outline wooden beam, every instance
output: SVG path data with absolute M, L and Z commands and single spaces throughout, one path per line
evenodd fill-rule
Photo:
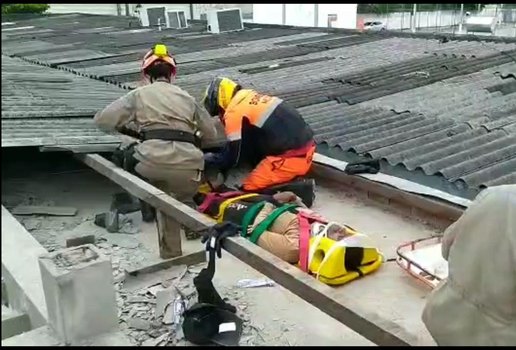
M 127 274 L 131 276 L 136 276 L 142 274 L 150 273 L 161 270 L 169 268 L 173 266 L 184 265 L 193 265 L 201 263 L 206 261 L 206 252 L 203 248 L 202 250 L 197 252 L 170 259 L 165 260 L 142 267 L 135 269 L 126 269 Z
M 315 280 L 314 278 L 259 247 L 240 237 L 232 237 L 226 240 L 224 249 L 242 261 L 275 281 L 301 298 L 376 344 L 386 346 L 405 346 L 417 343 L 417 337 L 391 321 L 384 319 L 374 311 L 368 310 L 355 299 L 351 300 L 339 301 L 335 294 L 334 289 Z M 79 159 L 100 173 L 106 176 L 129 192 L 171 216 L 179 222 L 191 229 L 198 231 L 205 230 L 213 225 L 215 221 L 199 213 L 135 176 L 130 174 L 97 154 L 78 155 Z

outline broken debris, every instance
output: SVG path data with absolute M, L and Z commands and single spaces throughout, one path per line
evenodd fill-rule
M 270 287 L 275 286 L 275 282 L 269 279 L 242 279 L 237 282 L 237 287 L 242 288 L 249 288 L 266 287 Z
M 164 316 L 163 315 L 167 307 L 170 303 L 172 303 L 176 296 L 176 292 L 175 288 L 167 288 L 169 289 L 164 289 L 157 292 L 156 297 L 156 306 L 155 313 L 156 317 Z
M 149 321 L 141 318 L 137 318 L 135 317 L 130 319 L 129 320 L 129 327 L 134 329 L 141 330 L 149 330 L 151 327 L 151 325 Z
M 172 325 L 174 322 L 174 306 L 172 302 L 168 304 L 167 304 L 163 318 L 162 322 L 166 325 Z

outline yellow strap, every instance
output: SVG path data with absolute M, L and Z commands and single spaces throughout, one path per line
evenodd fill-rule
M 219 207 L 219 211 L 216 217 L 215 218 L 219 223 L 223 222 L 224 217 L 224 213 L 227 207 L 234 202 L 238 201 L 239 200 L 245 199 L 258 196 L 258 194 L 254 193 L 250 193 L 252 194 L 247 194 L 235 197 L 228 199 L 221 203 Z

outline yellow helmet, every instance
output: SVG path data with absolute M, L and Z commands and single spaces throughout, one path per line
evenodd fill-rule
M 236 92 L 242 88 L 237 83 L 227 78 L 218 77 L 212 80 L 212 81 L 206 90 L 205 95 L 203 100 L 206 110 L 213 116 L 219 115 L 221 109 L 226 110 Z

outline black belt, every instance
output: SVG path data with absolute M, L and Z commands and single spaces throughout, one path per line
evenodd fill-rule
M 140 140 L 144 141 L 152 139 L 158 139 L 162 140 L 171 141 L 187 142 L 193 144 L 197 146 L 199 144 L 198 139 L 194 134 L 188 132 L 176 130 L 168 129 L 156 129 L 152 130 L 142 131 L 140 135 Z

